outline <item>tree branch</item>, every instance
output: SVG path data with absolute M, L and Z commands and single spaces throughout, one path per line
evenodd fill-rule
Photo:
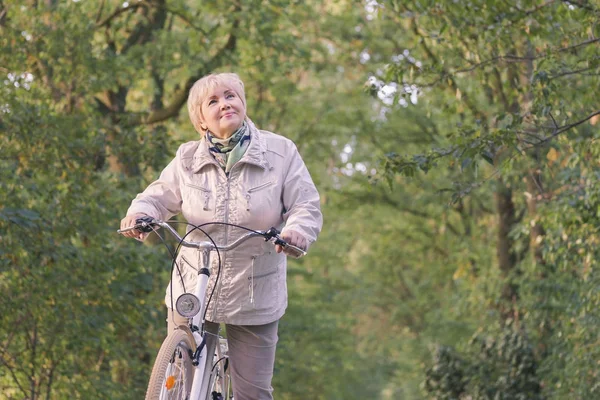
M 514 62 L 528 62 L 542 58 L 544 58 L 556 52 L 562 52 L 575 50 L 581 47 L 600 42 L 600 38 L 595 38 L 574 45 L 556 49 L 550 51 L 527 57 L 523 57 L 515 55 L 509 54 L 492 57 L 492 58 L 482 61 L 467 68 L 462 69 L 458 69 L 452 72 L 445 70 L 439 78 L 430 83 L 421 85 L 424 87 L 428 87 L 433 86 L 439 82 L 454 75 L 470 72 L 492 63 L 495 63 L 499 61 Z M 424 41 L 422 41 L 423 46 L 425 46 Z
M 51 399 L 52 387 L 54 379 L 54 373 L 60 362 L 55 362 L 52 358 L 51 363 L 51 367 L 49 368 L 48 375 L 48 381 L 46 386 L 47 388 L 46 396 L 46 400 L 50 400 Z
M 550 127 L 545 127 L 543 128 L 553 129 L 553 133 L 551 135 L 541 139 L 535 146 L 542 144 L 551 140 L 557 136 L 589 120 L 595 116 L 600 114 L 600 110 L 595 112 L 580 120 L 570 124 L 559 127 L 558 126 Z M 556 121 L 553 122 L 556 124 Z
M 575 1 L 569 0 L 568 3 L 575 5 L 578 7 L 591 11 L 598 11 L 598 9 L 594 8 L 588 4 L 584 4 L 578 1 Z
M 4 27 L 6 24 L 7 18 L 6 18 L 8 11 L 8 10 L 1 0 L 0 1 L 0 27 Z
M 105 26 L 108 27 L 112 21 L 114 19 L 120 15 L 131 10 L 135 10 L 141 7 L 146 7 L 150 6 L 145 1 L 141 1 L 133 4 L 130 4 L 126 7 L 120 7 L 115 10 L 111 14 L 101 21 L 96 23 L 96 28 L 100 28 Z M 99 15 L 98 18 L 99 20 Z
M 96 17 L 96 26 L 98 27 L 99 22 L 104 9 L 105 1 L 106 0 L 102 0 L 100 6 L 98 10 L 98 13 Z
M 145 15 L 148 21 L 146 22 L 139 21 L 123 46 L 120 51 L 120 54 L 124 54 L 133 46 L 137 44 L 142 45 L 147 43 L 150 41 L 155 30 L 158 30 L 163 28 L 166 21 L 166 11 L 164 0 L 156 0 L 157 4 L 149 15 Z M 148 13 L 150 9 L 146 9 L 145 12 Z
M 550 113 L 550 118 L 552 119 L 554 126 L 542 126 L 539 128 L 552 131 L 552 133 L 545 137 L 541 137 L 534 135 L 529 132 L 521 130 L 515 131 L 518 134 L 526 134 L 536 139 L 536 142 L 523 140 L 523 141 L 531 145 L 529 147 L 521 148 L 520 151 L 526 151 L 537 147 L 540 145 L 550 141 L 559 135 L 589 120 L 595 116 L 600 114 L 600 110 L 594 112 L 586 117 L 573 123 L 561 126 L 559 126 L 553 116 Z
M 411 19 L 413 33 L 423 39 L 420 42 L 427 55 L 433 60 L 435 64 L 440 64 L 438 59 L 433 53 L 425 41 L 424 35 L 421 34 L 415 18 Z M 470 99 L 466 92 L 464 96 L 464 101 L 467 106 L 475 116 L 483 121 L 485 117 L 484 113 L 480 111 Z M 447 76 L 450 81 L 450 87 L 455 90 L 459 89 L 457 83 L 452 77 L 444 67 L 442 76 Z
M 530 15 L 540 10 L 541 9 L 546 7 L 556 2 L 556 0 L 550 0 L 540 5 L 529 10 L 524 10 L 518 7 L 517 5 L 506 0 L 503 1 L 505 2 L 508 6 L 513 7 L 519 11 L 520 12 L 526 15 Z
M 31 396 L 32 400 L 36 398 L 36 365 L 37 357 L 38 339 L 37 322 L 33 318 L 33 330 L 31 340 L 30 363 L 30 367 L 31 369 L 29 378 L 30 380 Z
M 428 219 L 432 218 L 431 215 L 417 209 L 413 209 L 405 206 L 383 193 L 374 193 L 343 191 L 342 193 L 345 200 L 343 204 L 349 205 L 348 200 L 353 200 L 361 202 L 367 202 L 371 204 L 376 202 L 382 204 L 388 205 L 398 211 L 406 213 L 419 218 Z
M 197 25 L 192 22 L 188 16 L 179 11 L 167 8 L 167 11 L 174 15 L 178 17 L 194 29 L 200 32 L 205 36 L 209 36 L 208 32 L 205 31 L 202 27 Z
M 176 116 L 179 112 L 182 106 L 186 103 L 189 91 L 194 83 L 208 72 L 210 72 L 220 64 L 225 56 L 235 49 L 237 42 L 237 37 L 231 32 L 227 42 L 212 59 L 194 74 L 188 78 L 181 89 L 175 93 L 171 102 L 167 107 L 149 113 L 145 118 L 141 116 L 132 120 L 133 125 L 146 124 L 151 124 L 161 122 Z M 236 20 L 233 27 L 232 32 L 236 29 L 240 22 Z
M 550 80 L 559 78 L 565 76 L 577 74 L 591 70 L 597 69 L 599 67 L 589 67 L 587 68 L 583 68 L 578 70 L 568 71 L 563 72 L 550 77 Z
M 553 51 L 560 52 L 568 51 L 572 50 L 595 43 L 600 42 L 600 38 L 594 38 L 574 45 L 561 48 L 555 50 Z M 541 55 L 538 57 L 544 57 L 552 53 L 552 51 L 548 52 Z
M 29 395 L 25 388 L 22 386 L 17 377 L 13 367 L 8 362 L 4 357 L 4 354 L 0 354 L 0 361 L 5 365 L 13 379 L 16 385 L 23 394 L 24 394 L 25 398 L 29 398 Z M 2 353 L 6 353 L 8 352 L 4 352 Z

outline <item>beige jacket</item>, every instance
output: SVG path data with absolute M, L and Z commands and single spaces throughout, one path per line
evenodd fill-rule
M 251 142 L 242 159 L 234 165 L 228 178 L 209 152 L 206 139 L 185 143 L 178 150 L 176 156 L 162 172 L 159 178 L 133 200 L 127 214 L 143 213 L 164 221 L 181 212 L 188 222 L 197 225 L 209 222 L 226 222 L 260 230 L 276 227 L 284 231 L 293 230 L 305 236 L 309 244 L 316 240 L 322 226 L 319 195 L 307 169 L 293 142 L 273 133 L 258 130 L 250 122 Z M 222 266 L 218 282 L 206 314 L 209 321 L 241 325 L 256 325 L 269 323 L 281 318 L 287 306 L 286 257 L 283 253 L 277 254 L 273 245 L 260 238 L 253 238 L 230 252 L 221 252 Z M 200 254 L 197 250 L 182 247 L 177 260 L 178 267 L 172 275 L 173 303 L 185 291 L 192 292 L 196 282 Z M 214 225 L 204 228 L 217 244 L 227 244 L 246 232 L 237 228 Z M 217 274 L 218 259 L 214 253 L 211 262 L 211 274 L 207 290 L 207 300 L 213 290 Z M 186 238 L 192 240 L 207 240 L 203 234 L 196 230 Z M 164 300 L 171 309 L 170 284 Z

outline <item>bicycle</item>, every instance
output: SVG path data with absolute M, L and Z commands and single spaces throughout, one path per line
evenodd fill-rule
M 196 226 L 182 238 L 174 228 L 167 222 L 156 220 L 150 217 L 138 218 L 133 227 L 117 231 L 121 233 L 135 229 L 141 232 L 153 232 L 159 226 L 171 233 L 179 242 L 178 249 L 172 254 L 174 266 L 178 250 L 181 246 L 199 249 L 201 253 L 202 264 L 198 269 L 198 280 L 192 293 L 187 292 L 178 297 L 175 306 L 178 313 L 189 320 L 187 325 L 180 325 L 164 339 L 154 363 L 146 394 L 146 400 L 232 400 L 233 396 L 230 377 L 227 339 L 220 336 L 218 330 L 215 336 L 217 340 L 207 340 L 208 336 L 213 334 L 204 330 L 206 305 L 205 301 L 206 289 L 210 275 L 210 257 L 212 252 L 216 252 L 220 259 L 220 251 L 232 250 L 250 238 L 261 237 L 275 245 L 280 245 L 292 252 L 293 256 L 299 257 L 307 254 L 301 249 L 287 243 L 279 236 L 280 232 L 275 227 L 264 231 L 258 231 L 232 224 L 214 222 Z M 230 244 L 222 246 L 217 245 L 207 233 L 203 231 L 202 227 L 213 224 L 232 225 L 250 231 Z M 209 241 L 192 242 L 184 239 L 194 230 L 199 230 L 207 236 Z M 213 355 L 210 364 L 207 358 L 208 353 Z

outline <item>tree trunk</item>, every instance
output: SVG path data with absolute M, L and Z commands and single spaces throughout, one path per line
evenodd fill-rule
M 526 195 L 527 210 L 531 226 L 530 229 L 530 243 L 529 248 L 535 264 L 540 265 L 545 265 L 542 252 L 541 241 L 545 233 L 545 232 L 537 217 L 537 204 L 538 198 L 542 195 L 538 194 L 542 191 L 541 174 L 540 169 L 531 169 L 525 179 L 527 188 L 527 197 Z
M 504 277 L 508 278 L 515 269 L 517 262 L 517 258 L 513 246 L 513 241 L 510 237 L 510 233 L 517 221 L 515 207 L 512 198 L 512 189 L 502 180 L 498 180 L 495 195 L 495 200 L 498 219 L 498 237 L 496 249 L 499 267 Z M 518 315 L 512 304 L 517 300 L 518 296 L 517 286 L 513 283 L 507 282 L 504 287 L 502 293 L 502 299 L 501 312 L 503 320 L 511 318 L 515 319 Z
M 120 143 L 122 130 L 132 130 L 136 128 L 130 126 L 129 121 L 122 121 L 120 115 L 126 115 L 126 109 L 127 97 L 129 90 L 127 86 L 120 85 L 117 91 L 110 91 L 105 93 L 106 109 L 111 118 L 112 125 L 114 125 L 114 129 L 107 136 L 107 160 L 111 170 L 115 172 L 119 172 L 129 176 L 136 176 L 140 174 L 138 158 L 130 152 L 124 155 L 120 149 Z M 154 7 L 147 8 L 143 7 L 137 10 L 147 18 L 137 24 L 123 45 L 120 49 L 120 53 L 124 54 L 132 47 L 136 45 L 143 45 L 152 41 L 154 33 L 163 29 L 167 20 L 167 13 L 164 0 L 160 0 Z M 158 104 L 162 104 L 162 87 L 158 92 L 161 99 L 153 98 L 151 106 L 153 108 Z M 157 82 L 155 75 L 154 77 L 155 82 Z

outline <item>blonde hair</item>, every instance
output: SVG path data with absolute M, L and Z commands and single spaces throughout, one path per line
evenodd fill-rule
M 203 117 L 201 105 L 204 100 L 210 91 L 218 87 L 224 86 L 234 91 L 242 101 L 245 108 L 246 102 L 244 84 L 238 75 L 234 73 L 219 73 L 217 74 L 210 74 L 203 77 L 194 83 L 189 92 L 187 103 L 189 116 L 192 123 L 197 132 L 203 134 L 206 128 L 202 125 Z

